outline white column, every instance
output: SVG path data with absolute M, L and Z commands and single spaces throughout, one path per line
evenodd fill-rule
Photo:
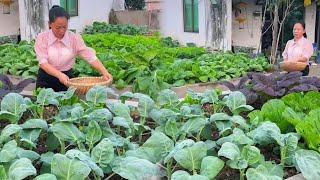
M 317 14 L 316 7 L 316 3 L 318 2 L 313 2 L 312 5 L 305 8 L 305 16 L 306 32 L 308 37 L 307 37 L 309 41 L 313 43 L 313 42 L 317 41 L 315 40 L 316 18 L 316 12 Z
M 50 10 L 52 4 L 52 0 L 19 0 L 19 7 L 20 25 L 21 39 L 31 41 L 29 40 L 35 39 L 36 36 L 41 32 L 47 29 L 48 29 L 48 20 L 49 8 Z
M 114 11 L 121 11 L 125 10 L 125 0 L 113 0 L 112 7 L 113 10 L 114 8 Z
M 206 46 L 216 50 L 231 50 L 232 38 L 232 1 L 230 0 L 226 0 L 216 1 L 217 4 L 211 4 L 212 0 L 206 0 L 205 6 L 206 16 L 206 22 L 205 26 L 206 30 Z
M 224 0 L 224 1 L 226 8 L 226 17 L 227 15 L 226 22 L 226 26 L 225 30 L 226 30 L 223 46 L 223 49 L 226 50 L 231 50 L 232 42 L 232 0 Z

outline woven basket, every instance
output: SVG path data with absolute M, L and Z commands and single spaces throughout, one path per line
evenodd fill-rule
M 78 78 L 74 78 L 70 79 L 67 85 L 69 87 L 75 87 L 76 89 L 76 94 L 81 95 L 85 95 L 89 90 L 91 88 L 94 86 L 100 85 L 101 86 L 108 86 L 112 83 L 112 79 L 106 81 L 101 77 L 76 77 Z
M 293 62 L 288 61 L 280 63 L 280 65 L 281 69 L 288 72 L 299 71 L 303 71 L 306 67 L 307 64 L 302 62 Z

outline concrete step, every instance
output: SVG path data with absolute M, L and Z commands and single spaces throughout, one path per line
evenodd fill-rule
M 296 175 L 286 179 L 287 180 L 307 180 L 301 175 L 303 174 L 299 174 L 297 175 Z

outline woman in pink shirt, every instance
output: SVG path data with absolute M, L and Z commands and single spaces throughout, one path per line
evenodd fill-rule
M 288 41 L 286 45 L 285 49 L 282 55 L 284 60 L 284 61 L 301 62 L 305 63 L 306 65 L 305 69 L 301 72 L 303 76 L 307 76 L 309 73 L 309 60 L 313 53 L 313 47 L 311 42 L 306 39 L 307 37 L 305 29 L 305 23 L 301 22 L 297 22 L 299 23 L 295 23 L 293 30 L 294 39 Z
M 68 90 L 66 86 L 68 82 L 69 78 L 73 78 L 72 68 L 75 62 L 76 56 L 79 56 L 90 64 L 94 68 L 99 71 L 105 80 L 113 79 L 112 77 L 108 72 L 103 65 L 97 58 L 94 50 L 86 46 L 81 36 L 71 32 L 67 30 L 68 28 L 68 21 L 70 17 L 66 11 L 62 7 L 58 6 L 53 6 L 49 12 L 49 30 L 41 33 L 37 36 L 35 44 L 35 50 L 37 57 L 40 66 L 36 85 L 38 87 L 47 88 L 51 88 L 55 91 L 63 91 Z

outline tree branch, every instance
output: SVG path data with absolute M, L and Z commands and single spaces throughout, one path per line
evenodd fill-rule
M 261 26 L 260 29 L 261 27 L 261 31 L 263 31 L 264 23 L 265 25 L 266 13 L 269 2 L 269 0 L 267 0 L 265 4 L 263 15 Z M 267 31 L 263 32 L 261 33 L 263 34 L 261 34 L 259 43 L 257 51 L 258 51 L 259 54 L 261 52 L 262 38 L 265 33 L 270 29 L 271 25 L 265 30 Z
M 288 16 L 292 11 L 290 11 L 293 4 L 294 4 L 295 0 L 291 1 L 288 1 L 289 4 L 286 7 L 285 13 L 283 18 L 282 19 L 280 23 L 279 29 L 277 37 L 275 52 L 275 56 L 277 55 L 277 51 L 279 46 L 280 37 L 283 25 L 283 24 Z
M 272 26 L 272 24 L 270 24 L 267 28 L 262 34 L 262 37 L 266 32 L 267 34 L 267 32 Z

